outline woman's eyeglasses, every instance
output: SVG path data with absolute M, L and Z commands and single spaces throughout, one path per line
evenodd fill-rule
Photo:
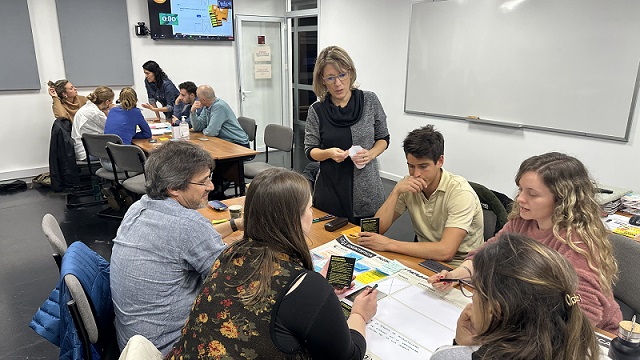
M 348 73 L 341 73 L 336 76 L 329 76 L 322 79 L 327 83 L 331 83 L 331 84 L 335 83 L 336 79 L 338 79 L 342 82 L 345 80 L 348 75 Z
M 203 182 L 199 183 L 195 182 L 187 182 L 190 184 L 203 186 L 207 186 L 209 184 L 207 183 L 212 183 L 213 177 L 213 172 L 211 172 L 208 177 L 208 179 Z
M 465 289 L 465 285 L 471 289 L 475 289 L 475 288 L 471 283 L 471 279 L 469 278 L 453 279 L 443 278 L 445 279 L 440 279 L 436 282 L 457 282 L 459 286 L 459 288 L 463 296 L 470 298 L 473 296 L 473 292 L 469 289 Z

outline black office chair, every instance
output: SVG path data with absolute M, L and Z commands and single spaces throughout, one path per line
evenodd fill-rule
M 100 216 L 119 219 L 123 219 L 123 215 L 120 210 L 121 204 L 120 204 L 118 191 L 121 187 L 117 180 L 118 175 L 124 179 L 125 175 L 123 172 L 115 172 L 111 169 L 107 169 L 101 166 L 95 172 L 96 176 L 102 179 L 102 183 L 106 185 L 101 185 L 102 192 L 106 197 L 110 207 L 102 210 L 97 214 Z M 122 140 L 118 135 L 112 134 L 83 134 L 82 140 L 87 156 L 87 161 L 92 172 L 92 166 L 98 166 L 98 164 L 90 160 L 90 156 L 103 160 L 110 161 L 109 156 L 106 150 L 106 144 L 109 142 L 121 144 Z
M 144 164 L 146 161 L 146 157 L 142 149 L 134 145 L 124 145 L 107 142 L 106 149 L 112 164 L 124 173 L 124 177 L 119 177 L 116 172 L 116 181 L 122 184 L 125 189 L 139 196 L 146 193 L 145 184 L 146 180 L 144 172 Z M 125 197 L 127 207 L 131 205 L 131 196 Z
M 253 179 L 256 176 L 263 171 L 274 166 L 268 163 L 269 161 L 269 147 L 290 153 L 290 168 L 293 168 L 293 146 L 294 136 L 293 129 L 285 126 L 274 124 L 270 124 L 265 127 L 264 138 L 266 148 L 265 151 L 265 162 L 257 162 L 259 161 L 248 162 L 244 164 L 244 172 L 245 178 Z
M 619 272 L 619 277 L 613 288 L 614 297 L 620 306 L 624 319 L 630 319 L 634 315 L 640 318 L 640 282 L 640 243 L 624 236 L 616 234 L 610 234 L 609 238 L 612 244 L 614 252 L 614 256 L 618 264 Z
M 484 229 L 484 237 L 485 241 L 493 237 L 506 224 L 508 213 L 503 203 L 493 191 L 480 184 L 468 181 L 469 183 L 476 193 L 477 194 L 483 209 Z

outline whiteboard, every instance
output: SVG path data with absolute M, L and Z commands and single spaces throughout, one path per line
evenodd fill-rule
M 638 77 L 640 61 L 640 0 L 446 0 L 412 4 L 405 97 L 405 112 L 469 120 L 473 122 L 520 128 L 530 128 L 617 140 L 627 141 L 638 90 Z

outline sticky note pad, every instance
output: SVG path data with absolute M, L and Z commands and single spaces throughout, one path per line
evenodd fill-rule
M 349 240 L 353 242 L 355 240 L 359 238 L 360 228 L 361 227 L 355 227 L 341 232 L 341 234 L 345 235 Z
M 387 275 L 392 275 L 401 270 L 407 267 L 405 267 L 405 266 L 396 260 L 394 260 L 376 268 L 376 270 L 383 273 Z
M 371 270 L 371 268 L 359 262 L 356 262 L 355 267 L 354 265 L 354 270 L 359 273 Z
M 342 288 L 349 287 L 351 284 L 356 260 L 355 258 L 332 255 L 329 261 L 329 264 L 327 276 L 327 281 L 335 287 Z

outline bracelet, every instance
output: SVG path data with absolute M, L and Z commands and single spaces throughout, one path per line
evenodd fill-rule
M 466 269 L 469 274 L 470 277 L 474 276 L 473 275 L 471 271 L 467 266 L 461 265 L 462 268 Z
M 238 231 L 238 229 L 235 223 L 235 219 L 233 218 L 232 217 L 229 221 L 232 231 L 234 232 Z

